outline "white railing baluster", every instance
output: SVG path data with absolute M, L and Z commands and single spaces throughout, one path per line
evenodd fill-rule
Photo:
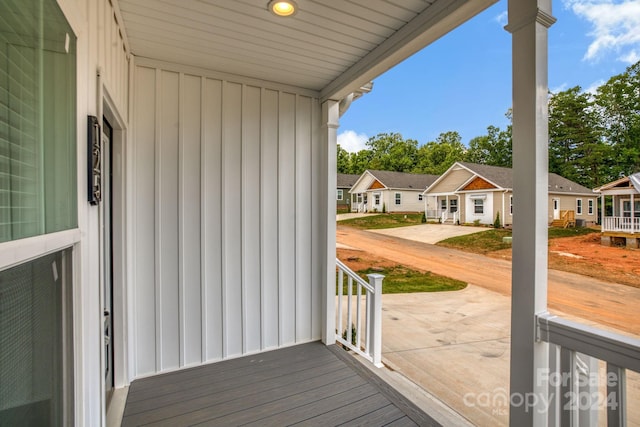
M 336 341 L 370 361 L 377 367 L 383 366 L 381 362 L 382 294 L 382 283 L 384 276 L 377 274 L 369 274 L 369 284 L 339 260 L 336 260 L 337 270 L 337 294 L 338 301 L 337 308 L 337 319 Z M 347 277 L 347 288 L 346 296 L 343 291 L 345 273 Z M 343 307 L 342 301 L 345 297 L 347 300 L 345 313 Z M 364 309 L 364 326 L 362 321 L 363 315 L 362 310 Z M 363 293 L 365 301 L 364 307 L 362 303 Z M 363 327 L 365 332 L 364 339 L 362 335 Z M 356 287 L 355 296 L 353 290 L 354 285 Z M 353 298 L 357 299 L 353 305 Z M 351 330 L 355 329 L 355 335 Z M 364 340 L 364 348 L 361 347 Z
M 549 381 L 550 395 L 555 392 L 560 392 L 558 412 L 550 411 L 549 426 L 598 426 L 598 405 L 605 405 L 608 426 L 626 426 L 626 399 L 627 395 L 626 380 L 626 370 L 640 372 L 640 339 L 603 330 L 546 313 L 536 316 L 539 340 L 550 343 L 550 362 L 554 361 L 559 352 L 558 361 L 548 364 L 552 369 L 549 373 L 555 375 L 553 382 Z M 598 359 L 607 363 L 606 387 L 606 396 L 601 396 L 598 391 Z M 558 391 L 558 381 L 562 382 Z

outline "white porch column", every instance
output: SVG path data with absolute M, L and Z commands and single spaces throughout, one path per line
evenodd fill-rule
M 606 213 L 605 206 L 605 201 L 606 201 L 604 193 L 601 193 L 601 231 L 604 231 L 605 217 L 605 211 Z
M 320 181 L 326 183 L 326 191 L 324 216 L 326 217 L 326 233 L 322 233 L 326 239 L 324 260 L 323 264 L 325 268 L 322 275 L 323 293 L 323 323 L 322 340 L 326 345 L 335 344 L 335 310 L 336 288 L 336 210 L 335 206 L 337 178 L 337 129 L 339 125 L 339 101 L 328 100 L 322 104 L 322 133 L 321 140 L 324 146 L 322 151 L 325 156 L 323 160 Z
M 510 410 L 510 426 L 547 426 L 547 414 L 541 401 L 547 398 L 547 386 L 540 381 L 542 370 L 548 369 L 548 344 L 536 340 L 536 315 L 545 312 L 547 308 L 548 172 L 548 73 L 547 66 L 548 28 L 556 21 L 551 15 L 551 0 L 508 0 L 509 23 L 506 28 L 512 35 L 513 113 L 513 159 L 514 179 L 513 250 L 510 384 L 511 402 L 523 404 L 512 404 Z

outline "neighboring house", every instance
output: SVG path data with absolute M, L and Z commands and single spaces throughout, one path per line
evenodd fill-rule
M 0 149 L 0 196 L 0 419 L 7 425 L 101 426 L 114 411 L 112 393 L 126 393 L 133 380 L 319 340 L 328 345 L 336 343 L 336 279 L 336 148 L 340 116 L 367 83 L 494 4 L 496 0 L 362 1 L 299 1 L 300 12 L 286 18 L 270 13 L 267 2 L 224 0 L 17 0 L 0 2 Z M 509 0 L 509 31 L 513 33 L 513 103 L 514 159 L 525 177 L 519 209 L 538 212 L 536 176 L 547 168 L 546 157 L 531 154 L 534 147 L 546 147 L 546 35 L 553 20 L 548 0 Z M 587 346 L 560 338 L 546 312 L 546 276 L 529 268 L 544 259 L 534 245 L 545 246 L 546 232 L 521 228 L 524 251 L 513 251 L 513 312 L 511 328 L 511 396 L 547 396 L 555 393 L 534 382 L 535 374 L 549 370 L 549 341 L 571 354 L 615 345 L 611 335 L 603 345 L 598 332 L 589 331 Z M 542 405 L 511 404 L 511 425 L 540 425 Z M 639 357 L 637 351 L 624 346 L 624 356 L 611 361 L 618 370 Z M 579 325 L 562 329 L 579 335 Z M 185 382 L 185 393 L 195 393 Z
M 353 174 L 347 174 L 337 173 L 336 207 L 338 212 L 349 212 L 351 209 L 351 198 L 349 192 L 352 187 L 361 175 Z
M 423 191 L 437 179 L 437 175 L 414 174 L 390 171 L 366 170 L 358 179 L 351 189 L 351 212 L 423 212 L 425 208 L 425 203 L 423 199 Z
M 604 185 L 594 190 L 601 195 L 602 223 L 602 234 L 601 241 L 603 245 L 609 246 L 615 243 L 621 243 L 631 248 L 640 248 L 640 173 L 636 173 L 629 176 L 625 177 Z
M 473 223 L 477 221 L 481 224 L 493 224 L 499 213 L 501 225 L 506 226 L 513 224 L 513 170 L 508 168 L 461 162 L 456 162 L 424 192 L 425 203 L 437 207 L 435 211 L 430 208 L 427 210 L 429 218 L 436 218 L 443 222 L 462 223 Z M 594 224 L 597 220 L 597 199 L 592 190 L 551 172 L 548 178 L 549 209 L 548 214 L 548 223 L 560 226 Z

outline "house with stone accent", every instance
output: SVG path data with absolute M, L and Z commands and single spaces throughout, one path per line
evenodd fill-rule
M 425 206 L 435 206 L 435 210 L 430 208 L 427 209 L 429 219 L 436 219 L 444 223 L 468 223 L 493 224 L 498 216 L 501 225 L 508 226 L 513 225 L 513 212 L 514 200 L 518 200 L 513 190 L 513 170 L 509 168 L 463 162 L 456 162 L 424 192 Z M 547 221 L 550 225 L 565 227 L 570 226 L 595 224 L 597 220 L 597 198 L 593 191 L 579 184 L 553 173 L 548 174 L 548 199 L 549 203 Z
M 632 248 L 640 248 L 640 173 L 636 173 L 604 185 L 594 190 L 601 198 L 602 235 L 601 240 L 603 245 L 609 246 L 617 244 Z
M 371 170 L 366 170 L 358 179 L 350 191 L 352 212 L 423 212 L 426 206 L 423 199 L 423 193 L 438 177 L 437 175 L 417 174 L 391 171 Z

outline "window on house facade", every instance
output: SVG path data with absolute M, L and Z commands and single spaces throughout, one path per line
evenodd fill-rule
M 19 2 L 0 2 L 0 15 L 3 21 L 3 29 L 0 33 L 0 243 L 77 227 L 76 119 L 76 38 L 55 0 L 24 0 Z
M 510 215 L 514 214 L 513 213 L 513 196 L 510 196 Z
M 395 205 L 401 205 L 401 193 L 395 193 Z
M 588 199 L 588 215 L 594 215 L 594 199 Z
M 374 204 L 377 206 L 381 205 L 380 204 L 380 194 L 378 193 L 376 194 L 374 194 Z
M 343 189 L 338 189 L 337 192 L 337 199 L 338 201 L 342 201 L 343 199 Z
M 441 209 L 442 211 L 446 211 L 447 207 L 447 201 L 446 199 L 442 199 L 441 202 Z
M 582 200 L 583 199 L 576 199 L 576 213 L 577 215 L 581 215 L 583 211 Z
M 420 194 L 418 196 L 418 201 L 423 201 L 423 196 L 424 195 Z
M 483 214 L 484 212 L 484 200 L 482 199 L 474 199 L 474 213 L 477 214 Z
M 450 213 L 454 213 L 458 211 L 457 199 L 452 199 L 449 201 L 449 205 Z

